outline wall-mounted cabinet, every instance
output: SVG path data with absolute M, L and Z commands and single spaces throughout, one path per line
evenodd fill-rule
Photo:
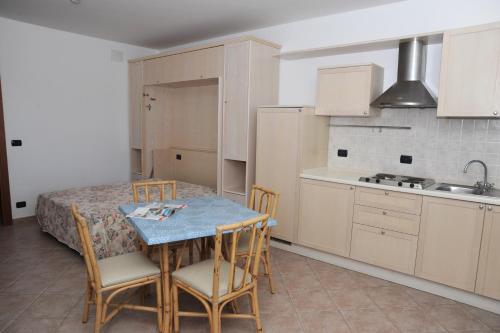
M 347 66 L 318 69 L 317 78 L 316 115 L 363 117 L 368 117 L 377 109 L 370 106 L 370 103 L 381 94 L 383 86 L 383 68 L 374 64 L 367 65 Z
M 500 117 L 500 22 L 476 27 L 446 31 L 444 34 L 437 115 L 441 117 Z

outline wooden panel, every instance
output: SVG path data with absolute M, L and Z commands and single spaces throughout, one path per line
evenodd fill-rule
M 343 256 L 348 256 L 350 247 L 354 197 L 354 188 L 351 186 L 317 181 L 305 180 L 301 180 L 300 197 L 300 208 L 298 230 L 298 243 L 313 248 Z
M 478 203 L 465 202 L 453 200 L 425 197 L 423 201 L 423 206 L 415 275 L 430 280 L 469 291 L 474 292 L 483 224 L 484 211 Z
M 299 133 L 300 137 L 299 144 L 299 173 L 306 169 L 322 167 L 327 165 L 328 153 L 329 124 L 330 120 L 330 117 L 316 116 L 314 113 L 314 109 L 304 107 L 300 113 L 300 124 Z
M 355 205 L 353 222 L 360 224 L 372 226 L 403 233 L 414 235 L 419 235 L 420 216 L 416 215 L 397 212 L 375 208 L 358 205 Z
M 237 194 L 229 192 L 223 191 L 222 195 L 223 197 L 233 201 L 246 207 L 247 205 L 246 195 Z
M 422 197 L 418 195 L 404 193 L 391 191 L 387 191 L 362 187 L 357 187 L 356 192 L 356 204 L 377 208 L 419 215 L 421 211 Z
M 224 97 L 223 126 L 223 157 L 227 159 L 247 161 L 247 142 L 249 102 L 249 61 L 250 41 L 225 46 L 225 68 Z
M 299 109 L 286 109 L 281 112 L 271 112 L 275 109 L 261 109 L 258 114 L 257 137 L 256 174 L 256 184 L 269 188 L 280 193 L 280 201 L 277 208 L 276 217 L 278 225 L 272 228 L 272 236 L 283 240 L 294 241 L 297 211 L 298 173 Z
M 165 70 L 168 65 L 167 56 L 162 58 L 158 58 L 150 60 L 143 61 L 143 70 L 144 68 L 143 77 L 144 85 L 151 85 L 158 84 L 164 81 Z
M 153 177 L 165 180 L 169 180 L 174 179 L 172 157 L 172 152 L 170 148 L 165 149 L 155 149 L 153 152 L 153 165 L 154 173 Z
M 133 148 L 142 148 L 142 96 L 143 92 L 142 67 L 142 62 L 129 63 L 129 114 L 130 136 L 130 146 Z
M 211 187 L 215 189 L 217 186 L 217 156 L 216 152 L 179 149 L 172 148 L 173 174 L 174 179 L 190 183 L 203 185 Z M 180 155 L 181 159 L 177 159 L 177 155 Z
M 208 150 L 217 151 L 218 139 L 218 112 L 219 94 L 217 82 L 209 84 L 193 86 L 179 88 L 169 89 L 168 112 L 172 112 L 172 121 L 174 125 L 171 132 L 171 143 L 173 147 L 182 148 Z
M 500 206 L 488 206 L 488 209 L 485 215 L 484 225 L 478 270 L 475 292 L 479 294 L 500 300 Z
M 369 116 L 371 109 L 370 104 L 373 95 L 382 91 L 383 72 L 380 67 L 372 65 L 356 66 L 318 69 L 317 80 L 316 114 L 320 115 L 343 116 Z
M 477 27 L 447 31 L 444 35 L 438 104 L 437 117 L 500 117 L 500 23 Z
M 417 237 L 414 236 L 358 224 L 354 223 L 353 226 L 351 247 L 350 258 L 393 270 L 408 274 L 413 274 L 415 267 L 415 260 L 417 248 Z
M 246 172 L 246 162 L 225 159 L 223 162 L 223 171 L 224 177 L 222 186 L 224 191 L 230 191 L 230 192 L 243 195 L 247 193 L 245 181 Z

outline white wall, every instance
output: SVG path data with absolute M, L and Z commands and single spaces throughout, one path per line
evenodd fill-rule
M 2 81 L 10 184 L 14 218 L 34 215 L 37 195 L 44 192 L 78 186 L 115 182 L 129 179 L 127 59 L 153 53 L 153 50 L 93 38 L 0 18 L 0 73 Z M 121 51 L 125 55 L 122 62 L 111 62 L 111 50 Z M 11 139 L 23 139 L 23 147 L 10 147 Z M 14 205 L 18 201 L 27 201 L 27 208 L 16 209 Z

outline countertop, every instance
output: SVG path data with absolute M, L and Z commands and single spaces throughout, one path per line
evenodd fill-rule
M 359 181 L 360 176 L 361 177 L 371 176 L 377 172 L 365 172 L 343 171 L 325 167 L 320 168 L 308 169 L 303 171 L 300 175 L 301 178 L 324 181 L 350 185 L 366 187 L 399 192 L 443 198 L 482 203 L 484 204 L 499 205 L 500 207 L 500 198 L 469 194 L 457 194 L 429 189 L 423 189 L 423 190 L 407 188 L 403 188 Z

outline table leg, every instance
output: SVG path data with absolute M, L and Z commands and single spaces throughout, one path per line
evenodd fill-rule
M 171 325 L 170 292 L 169 269 L 169 255 L 168 244 L 162 244 L 160 247 L 160 261 L 162 282 L 163 318 L 163 324 L 162 333 L 170 333 Z

